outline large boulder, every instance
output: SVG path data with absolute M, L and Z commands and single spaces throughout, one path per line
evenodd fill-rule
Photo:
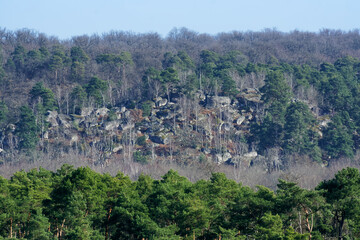
M 49 123 L 50 123 L 50 127 L 57 127 L 59 125 L 57 121 L 58 115 L 57 111 L 49 111 L 48 110 L 47 115 L 45 120 Z
M 96 116 L 103 116 L 107 115 L 107 114 L 110 110 L 107 108 L 100 108 L 95 111 Z
M 60 126 L 64 128 L 71 128 L 72 126 L 71 122 L 71 118 L 67 115 L 63 114 L 58 114 L 57 118 L 59 125 Z
M 225 107 L 229 106 L 231 103 L 231 99 L 229 97 L 223 96 L 209 96 L 207 100 L 207 105 L 205 105 L 209 108 L 224 107 Z
M 81 108 L 80 114 L 83 118 L 84 117 L 90 116 L 94 109 L 90 107 L 86 107 L 88 108 Z
M 245 120 L 245 116 L 240 116 L 236 121 L 236 125 L 240 126 Z
M 197 99 L 201 101 L 205 101 L 206 100 L 206 96 L 203 91 L 199 90 L 195 93 L 195 99 Z
M 224 163 L 230 160 L 232 156 L 231 155 L 229 152 L 227 152 L 223 154 L 217 154 L 215 155 L 216 159 L 216 161 L 219 165 L 220 164 Z
M 164 139 L 162 137 L 154 135 L 150 135 L 149 138 L 153 143 L 161 144 L 165 144 Z
M 113 131 L 117 130 L 120 124 L 120 121 L 116 120 L 114 121 L 105 122 L 103 125 L 104 129 L 105 130 L 109 131 Z
M 113 153 L 117 153 L 122 151 L 123 150 L 123 146 L 121 145 L 117 145 L 119 146 L 115 146 L 112 151 Z
M 156 107 L 159 107 L 160 108 L 165 106 L 168 102 L 169 101 L 165 98 L 158 97 L 156 100 Z

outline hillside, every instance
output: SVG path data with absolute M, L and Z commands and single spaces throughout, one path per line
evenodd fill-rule
M 62 40 L 26 30 L 15 32 L 0 30 L 1 47 L 0 52 L 0 124 L 1 172 L 6 177 L 17 169 L 42 165 L 53 170 L 65 163 L 76 165 L 89 165 L 100 171 L 115 172 L 119 169 L 134 178 L 144 172 L 160 178 L 169 168 L 181 169 L 192 181 L 207 178 L 215 171 L 224 171 L 234 179 L 248 182 L 254 185 L 254 180 L 271 187 L 277 183 L 259 179 L 266 173 L 277 177 L 282 174 L 292 180 L 300 181 L 308 187 L 313 187 L 325 177 L 327 170 L 333 175 L 338 166 L 357 165 L 359 142 L 358 129 L 360 125 L 359 105 L 360 37 L 358 31 L 348 32 L 325 30 L 318 33 L 298 32 L 285 33 L 268 30 L 261 32 L 236 32 L 219 34 L 215 36 L 200 34 L 184 29 L 175 29 L 164 39 L 155 34 L 134 34 L 122 32 L 113 32 L 100 36 L 96 35 L 75 37 L 70 40 Z M 304 176 L 313 177 L 305 184 Z M 300 169 L 313 169 L 305 174 Z

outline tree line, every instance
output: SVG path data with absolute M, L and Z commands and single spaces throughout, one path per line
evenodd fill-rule
M 338 172 L 333 179 L 321 182 L 315 189 L 310 190 L 301 188 L 295 183 L 280 180 L 275 191 L 262 186 L 253 189 L 229 179 L 222 173 L 213 173 L 209 180 L 203 180 L 192 182 L 171 169 L 159 181 L 146 175 L 139 176 L 138 180 L 134 181 L 120 172 L 115 176 L 97 173 L 86 167 L 74 168 L 68 164 L 53 172 L 40 168 L 28 172 L 22 171 L 16 172 L 10 179 L 0 178 L 0 239 L 7 239 L 179 239 L 327 239 L 331 238 L 346 239 L 359 239 L 359 224 L 360 178 L 359 169 L 347 168 Z

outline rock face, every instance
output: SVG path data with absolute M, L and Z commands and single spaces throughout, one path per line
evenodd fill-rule
M 223 96 L 206 96 L 203 91 L 197 91 L 191 98 L 179 93 L 171 92 L 170 102 L 166 96 L 159 97 L 152 102 L 147 102 L 148 110 L 148 116 L 142 116 L 142 111 L 135 109 L 128 109 L 123 106 L 108 108 L 84 108 L 77 114 L 72 114 L 71 117 L 54 111 L 49 111 L 46 116 L 46 121 L 50 123 L 47 132 L 42 135 L 49 143 L 54 142 L 53 138 L 63 138 L 63 144 L 74 148 L 78 148 L 85 152 L 89 149 L 98 151 L 100 156 L 111 157 L 112 154 L 128 157 L 135 151 L 139 151 L 145 155 L 152 154 L 152 158 L 165 159 L 169 156 L 176 161 L 183 161 L 184 154 L 191 159 L 199 159 L 200 155 L 210 159 L 219 164 L 244 162 L 246 166 L 259 157 L 256 152 L 251 152 L 240 155 L 235 155 L 233 147 L 238 138 L 248 134 L 250 123 L 256 120 L 256 105 L 250 105 L 251 101 L 261 105 L 261 95 L 257 89 L 246 89 L 234 98 Z M 142 102 L 137 104 L 142 107 Z
M 57 111 L 49 111 L 47 112 L 46 121 L 50 123 L 50 127 L 57 127 L 59 125 L 57 121 L 58 114 Z
M 231 99 L 229 97 L 219 96 L 210 96 L 209 98 L 208 96 L 207 105 L 205 105 L 209 108 L 224 107 L 229 106 L 231 103 Z

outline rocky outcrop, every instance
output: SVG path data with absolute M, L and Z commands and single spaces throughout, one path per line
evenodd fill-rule
M 231 100 L 230 97 L 220 96 L 210 96 L 207 98 L 207 102 L 206 105 L 208 108 L 225 107 L 229 106 L 231 104 Z
M 132 154 L 128 151 L 139 151 L 145 154 L 153 153 L 152 157 L 164 158 L 170 155 L 179 162 L 184 153 L 190 153 L 195 156 L 187 156 L 187 158 L 199 159 L 200 154 L 205 155 L 207 159 L 211 159 L 218 164 L 228 163 L 243 162 L 248 166 L 257 156 L 257 152 L 252 152 L 241 155 L 236 155 L 231 147 L 233 139 L 248 134 L 250 123 L 256 119 L 256 113 L 253 109 L 257 106 L 242 106 L 241 101 L 252 101 L 260 104 L 261 95 L 257 89 L 246 89 L 235 98 L 224 96 L 207 96 L 201 91 L 197 91 L 191 99 L 180 93 L 171 93 L 170 100 L 165 96 L 159 97 L 152 102 L 147 102 L 147 106 L 151 106 L 150 116 L 142 116 L 142 111 L 137 109 L 127 109 L 124 105 L 111 108 L 83 108 L 79 113 L 69 116 L 52 111 L 48 111 L 46 119 L 50 126 L 47 132 L 42 137 L 51 143 L 53 138 L 59 137 L 59 131 L 62 131 L 63 143 L 71 146 L 75 145 L 82 149 L 97 148 L 99 152 L 104 152 L 103 156 L 109 157 L 113 154 Z M 145 137 L 141 144 L 137 144 L 137 139 L 140 135 Z M 140 102 L 137 106 L 143 106 Z

